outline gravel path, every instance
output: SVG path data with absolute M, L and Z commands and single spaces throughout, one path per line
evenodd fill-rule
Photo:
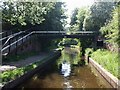
M 11 70 L 16 68 L 25 66 L 33 63 L 41 60 L 47 56 L 51 54 L 49 53 L 41 53 L 38 55 L 27 58 L 26 59 L 15 62 L 4 63 L 1 67 L 0 65 L 0 72 L 8 70 Z

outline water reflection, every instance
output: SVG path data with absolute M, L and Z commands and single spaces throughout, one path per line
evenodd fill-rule
M 57 61 L 57 64 L 58 64 L 59 68 L 61 69 L 62 63 L 64 63 L 64 61 L 66 61 L 66 63 L 69 63 L 70 66 L 71 68 L 72 66 L 78 66 L 78 64 L 81 61 L 81 53 L 80 53 L 79 48 L 77 49 L 76 48 L 69 48 L 69 47 L 65 47 L 65 49 L 62 51 L 62 55 L 61 58 Z M 71 69 L 72 69 L 72 68 Z M 71 70 L 72 71 L 72 70 Z
M 25 88 L 24 89 L 24 90 L 28 88 L 62 88 L 64 90 L 72 90 L 72 88 L 102 88 L 109 87 L 108 84 L 101 83 L 101 80 L 96 76 L 92 72 L 90 67 L 86 65 L 81 67 L 75 66 L 75 65 L 79 63 L 81 59 L 80 58 L 80 52 L 76 53 L 77 51 L 78 50 L 74 50 L 69 48 L 64 48 L 66 49 L 62 51 L 62 55 L 56 62 L 52 63 L 54 65 L 48 65 L 46 68 L 46 70 L 42 71 L 37 74 L 31 79 L 26 82 L 25 85 L 20 86 Z M 72 54 L 73 53 L 75 54 Z
M 68 79 L 65 78 L 64 84 L 63 87 L 64 85 L 64 90 L 73 90 L 70 88 L 74 88 L 73 87 L 68 80 Z
M 62 73 L 64 77 L 70 76 L 71 69 L 70 65 L 71 64 L 65 61 L 62 63 L 61 73 Z
M 70 76 L 72 75 L 76 75 L 73 73 L 74 67 L 72 67 L 78 65 L 78 62 L 80 62 L 80 51 L 77 51 L 80 49 L 66 47 L 65 48 L 62 52 L 62 57 L 58 60 L 58 64 L 60 64 L 60 67 L 61 73 L 64 77 L 64 79 L 63 86 L 64 90 L 71 90 L 71 88 L 74 88 L 71 83 Z

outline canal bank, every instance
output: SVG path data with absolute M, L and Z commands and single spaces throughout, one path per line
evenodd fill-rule
M 46 66 L 50 63 L 57 59 L 59 56 L 60 58 L 61 52 L 59 51 L 53 51 L 55 52 L 50 52 L 52 53 L 45 58 L 41 60 L 40 59 L 40 63 L 39 61 L 34 63 L 37 67 L 32 70 L 29 71 L 23 75 L 17 78 L 16 79 L 9 82 L 2 87 L 2 90 L 10 89 L 10 90 L 14 89 L 20 85 L 20 84 L 24 83 L 27 79 L 31 78 L 34 74 L 40 71 L 42 72 L 43 71 L 45 66 Z
M 18 88 L 22 90 L 25 90 L 29 88 L 37 88 L 35 89 L 42 88 L 59 88 L 63 89 L 70 88 L 101 88 L 112 88 L 112 86 L 107 82 L 106 82 L 104 78 L 100 77 L 94 73 L 90 66 L 88 65 L 82 66 L 78 66 L 74 65 L 80 60 L 79 54 L 81 53 L 74 52 L 73 48 L 72 48 L 70 53 L 67 51 L 63 51 L 66 50 L 65 48 L 62 52 L 62 54 L 60 58 L 54 62 L 50 64 L 49 64 L 48 68 L 45 69 L 41 72 L 36 73 L 34 76 L 19 86 Z M 73 49 L 73 53 L 72 51 Z M 67 49 L 68 51 L 68 48 Z
M 91 58 L 89 58 L 89 63 L 92 68 L 92 69 L 94 72 L 95 74 L 96 72 L 96 76 L 97 74 L 100 78 L 101 76 L 103 80 L 106 81 L 114 88 L 119 89 L 120 87 L 120 80 L 114 76 L 109 72 L 106 70 L 94 60 Z M 105 79 L 103 79 L 103 78 L 104 78 Z

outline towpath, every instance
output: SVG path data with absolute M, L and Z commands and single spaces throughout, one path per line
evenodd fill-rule
M 43 59 L 49 55 L 51 54 L 49 53 L 39 53 L 38 55 L 32 56 L 28 58 L 14 62 L 3 63 L 2 67 L 1 65 L 0 68 L 0 72 L 2 72 L 8 70 L 12 70 L 16 68 L 23 67 L 33 63 L 39 61 Z

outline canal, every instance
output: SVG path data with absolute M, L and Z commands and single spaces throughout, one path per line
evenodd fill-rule
M 20 84 L 19 89 L 26 90 L 28 88 L 60 88 L 64 89 L 69 88 L 69 89 L 76 88 L 111 88 L 111 86 L 104 80 L 103 79 L 100 75 L 95 75 L 97 74 L 93 72 L 89 64 L 82 66 L 81 63 L 83 63 L 79 60 L 81 60 L 81 54 L 79 48 L 73 48 L 65 47 L 60 58 L 51 64 L 47 65 L 44 70 L 39 72 L 32 77 L 32 78 L 25 82 L 21 86 Z M 78 64 L 79 62 L 79 66 Z

